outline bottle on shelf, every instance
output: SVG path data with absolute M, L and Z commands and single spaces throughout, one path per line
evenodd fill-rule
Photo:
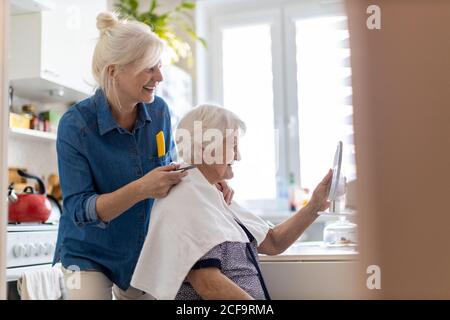
M 39 120 L 36 114 L 36 109 L 35 105 L 31 104 L 26 104 L 22 106 L 22 115 L 29 119 L 30 124 L 29 127 L 31 129 L 37 129 L 37 128 L 39 125 Z

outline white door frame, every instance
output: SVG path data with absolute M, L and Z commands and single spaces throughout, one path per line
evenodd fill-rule
M 9 25 L 9 0 L 4 1 L 0 1 L 0 62 L 2 66 L 0 77 L 0 163 L 0 199 L 2 199 L 0 202 L 0 300 L 5 300 L 7 296 L 6 291 L 7 284 L 6 279 L 6 236 L 7 214 L 7 203 L 5 199 L 7 192 L 7 175 L 8 159 L 7 155 L 8 141 L 9 114 L 8 105 L 8 89 L 9 85 L 7 68 L 8 64 L 8 37 L 9 33 L 8 29 Z

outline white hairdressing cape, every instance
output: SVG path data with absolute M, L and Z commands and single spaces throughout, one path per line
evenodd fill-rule
M 151 213 L 149 230 L 139 259 L 132 278 L 131 285 L 150 294 L 157 299 L 174 299 L 182 283 L 194 264 L 209 251 L 217 245 L 227 241 L 240 242 L 249 242 L 245 233 L 235 219 L 241 222 L 252 234 L 259 245 L 266 237 L 269 227 L 265 221 L 233 202 L 229 207 L 225 202 L 222 194 L 215 186 L 210 184 L 198 169 L 188 170 L 188 176 L 183 181 L 173 188 L 167 197 L 155 201 Z

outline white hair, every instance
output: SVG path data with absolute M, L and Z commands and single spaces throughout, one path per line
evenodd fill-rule
M 195 147 L 203 148 L 209 143 L 211 143 L 211 139 L 219 137 L 226 138 L 238 134 L 244 134 L 246 130 L 246 124 L 236 114 L 229 110 L 218 105 L 208 104 L 203 104 L 195 107 L 184 115 L 181 119 L 177 127 L 176 134 L 176 140 L 178 148 L 182 153 L 182 157 L 184 161 L 191 163 L 193 159 L 200 155 L 196 151 L 201 151 Z M 222 144 L 223 139 L 214 143 Z M 192 157 L 192 150 L 194 150 L 194 157 Z
M 97 27 L 100 32 L 100 36 L 94 50 L 92 65 L 92 71 L 94 78 L 100 87 L 104 90 L 105 94 L 109 95 L 112 88 L 117 100 L 117 94 L 114 89 L 114 83 L 108 73 L 108 67 L 114 65 L 119 69 L 131 63 L 134 63 L 136 75 L 137 74 L 147 68 L 155 66 L 160 60 L 165 47 L 165 42 L 156 35 L 148 25 L 137 21 L 119 20 L 116 13 L 104 12 L 97 15 Z

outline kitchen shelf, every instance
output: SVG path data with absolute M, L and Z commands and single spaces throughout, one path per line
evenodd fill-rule
M 56 141 L 57 136 L 55 133 L 36 130 L 27 129 L 19 128 L 10 128 L 10 137 L 30 139 L 30 140 L 45 141 Z

